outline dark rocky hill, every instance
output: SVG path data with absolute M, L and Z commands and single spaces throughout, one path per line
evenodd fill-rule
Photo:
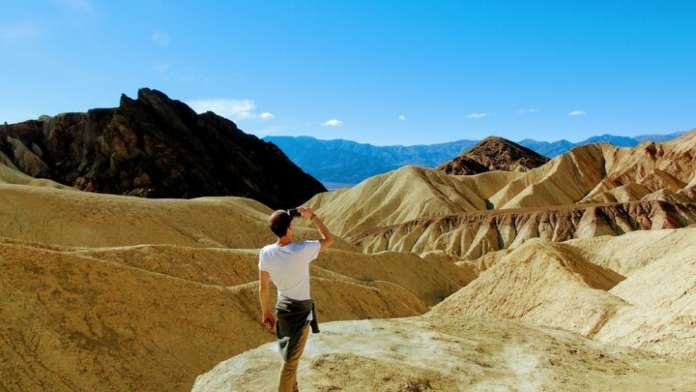
M 448 174 L 463 175 L 476 174 L 491 170 L 524 171 L 543 165 L 549 159 L 530 149 L 503 138 L 495 137 L 488 137 L 463 154 L 437 168 Z
M 275 145 L 243 132 L 233 122 L 211 112 L 197 114 L 184 103 L 171 99 L 158 90 L 140 89 L 136 100 L 123 95 L 118 108 L 92 109 L 85 113 L 67 113 L 0 127 L 0 151 L 8 157 L 17 168 L 34 177 L 46 178 L 87 191 L 157 198 L 187 198 L 230 195 L 253 198 L 273 208 L 297 206 L 326 188 L 295 165 Z

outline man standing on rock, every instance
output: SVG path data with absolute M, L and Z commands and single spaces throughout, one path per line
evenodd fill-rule
M 314 334 L 319 332 L 313 301 L 310 296 L 309 264 L 318 257 L 319 252 L 329 247 L 335 239 L 312 209 L 304 207 L 291 210 L 278 210 L 272 213 L 269 220 L 271 230 L 278 238 L 275 243 L 263 247 L 259 253 L 259 296 L 263 315 L 261 320 L 268 330 L 276 333 L 281 355 L 284 361 L 279 378 L 279 392 L 299 391 L 296 379 L 297 368 L 307 340 L 310 324 Z M 323 237 L 319 240 L 293 242 L 292 218 L 299 215 L 313 223 Z M 269 277 L 277 288 L 276 318 L 270 307 L 269 289 Z

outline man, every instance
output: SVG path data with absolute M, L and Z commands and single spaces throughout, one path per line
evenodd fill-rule
M 284 363 L 279 376 L 279 392 L 293 392 L 299 390 L 296 379 L 297 368 L 309 333 L 310 323 L 314 334 L 319 332 L 313 301 L 310 296 L 309 264 L 318 256 L 319 252 L 329 247 L 335 239 L 312 209 L 300 206 L 296 211 L 305 219 L 309 220 L 315 225 L 322 237 L 320 240 L 293 242 L 292 211 L 279 210 L 272 213 L 269 220 L 271 230 L 278 237 L 275 243 L 263 247 L 259 253 L 259 295 L 262 311 L 262 322 L 270 332 L 275 331 Z M 276 317 L 271 310 L 269 298 L 269 279 L 272 280 L 277 289 Z

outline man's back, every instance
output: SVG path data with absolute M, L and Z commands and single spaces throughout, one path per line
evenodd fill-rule
M 279 391 L 284 392 L 298 391 L 298 387 L 296 375 L 300 359 L 311 327 L 313 333 L 319 333 L 318 322 L 314 314 L 315 310 L 314 302 L 310 296 L 309 263 L 317 258 L 320 251 L 330 246 L 334 240 L 330 232 L 311 208 L 299 207 L 293 210 L 278 210 L 273 212 L 269 218 L 270 229 L 278 238 L 277 243 L 263 247 L 259 253 L 259 296 L 262 312 L 262 322 L 271 333 L 275 331 L 279 346 L 279 351 L 284 362 L 279 375 Z M 299 215 L 313 223 L 323 238 L 317 241 L 292 242 L 292 218 Z M 269 295 L 269 281 L 273 281 L 278 290 L 278 301 L 276 305 L 276 314 L 272 313 Z
M 278 297 L 283 296 L 297 300 L 305 300 L 310 299 L 309 270 L 309 263 L 318 257 L 321 245 L 319 241 L 301 241 L 282 246 L 275 244 L 268 245 L 261 249 L 259 256 L 259 270 L 269 272 L 272 281 L 278 289 Z

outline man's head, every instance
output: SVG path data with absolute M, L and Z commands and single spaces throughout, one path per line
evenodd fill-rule
M 293 218 L 290 215 L 286 210 L 275 210 L 271 215 L 269 219 L 269 223 L 271 231 L 279 238 L 287 236 L 290 241 L 292 238 L 292 228 L 291 223 Z

